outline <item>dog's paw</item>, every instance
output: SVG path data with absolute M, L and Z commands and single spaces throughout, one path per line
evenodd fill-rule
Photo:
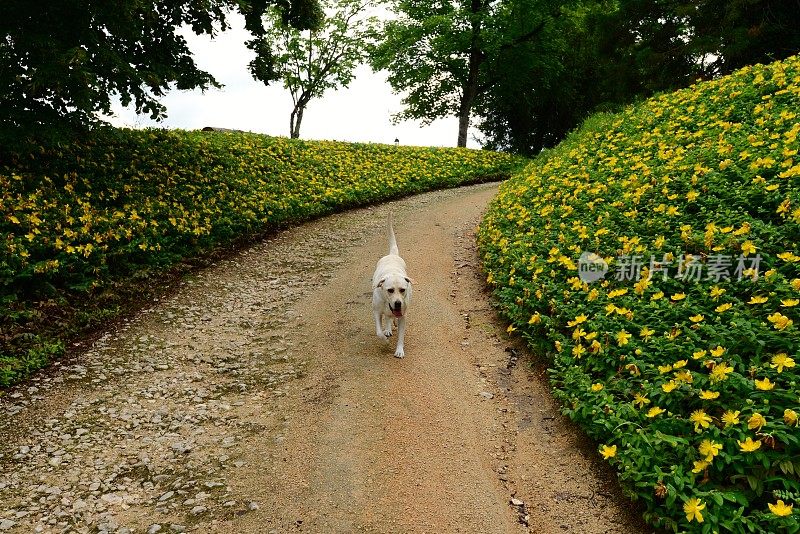
M 404 350 L 402 347 L 398 347 L 393 355 L 397 358 L 404 358 Z
M 390 328 L 385 330 L 382 333 L 384 337 L 384 339 L 388 338 L 392 336 L 392 329 Z
M 378 338 L 383 341 L 387 341 L 388 339 L 386 335 L 381 331 L 377 331 L 377 333 L 376 333 Z

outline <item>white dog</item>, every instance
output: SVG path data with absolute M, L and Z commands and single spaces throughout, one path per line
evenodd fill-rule
M 393 228 L 393 220 L 391 212 L 388 221 L 389 253 L 379 260 L 372 280 L 373 294 L 372 298 L 373 310 L 377 336 L 383 340 L 387 340 L 392 334 L 393 323 L 397 323 L 397 344 L 394 356 L 400 358 L 404 358 L 404 338 L 406 323 L 406 313 L 412 297 L 412 280 L 407 276 L 405 261 L 400 257 Z

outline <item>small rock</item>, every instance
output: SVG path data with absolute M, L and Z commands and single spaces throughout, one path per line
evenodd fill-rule
M 190 513 L 193 515 L 199 515 L 204 513 L 207 511 L 207 507 L 198 505 L 192 508 Z
M 172 532 L 179 533 L 185 532 L 186 528 L 184 525 L 176 524 L 170 524 L 170 529 Z
M 15 526 L 16 524 L 15 522 L 8 519 L 2 519 L 4 520 L 0 520 L 0 530 L 8 530 Z
M 480 393 L 480 396 L 486 399 L 493 399 L 494 395 L 493 394 L 489 392 L 484 391 Z
M 513 506 L 518 506 L 516 507 L 524 506 L 524 501 L 520 500 L 516 498 L 512 498 L 511 501 L 510 501 Z
M 123 502 L 123 497 L 119 495 L 112 493 L 108 493 L 101 496 L 101 500 L 108 504 L 113 505 L 119 504 Z
M 249 503 L 248 507 L 250 511 L 255 511 L 260 509 L 259 504 L 253 501 Z
M 159 524 L 152 524 L 148 529 L 148 534 L 155 534 L 161 531 L 162 529 L 161 525 Z

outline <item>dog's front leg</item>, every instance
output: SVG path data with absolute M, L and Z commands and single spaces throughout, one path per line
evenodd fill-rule
M 398 319 L 397 344 L 396 349 L 394 355 L 398 358 L 404 358 L 404 337 L 406 322 L 405 316 Z
M 377 310 L 374 310 L 374 317 L 376 328 L 376 333 L 379 338 L 384 341 L 388 339 L 386 335 L 383 330 L 383 316 L 381 312 Z

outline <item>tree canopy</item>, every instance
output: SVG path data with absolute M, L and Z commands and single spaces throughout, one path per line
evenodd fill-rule
M 464 145 L 470 117 L 475 115 L 487 147 L 534 153 L 557 142 L 592 111 L 613 108 L 657 92 L 685 87 L 696 80 L 721 76 L 745 65 L 785 58 L 800 51 L 800 0 L 571 0 L 565 3 L 543 0 L 398 0 L 393 4 L 398 18 L 385 24 L 385 38 L 371 59 L 375 69 L 387 69 L 393 90 L 404 94 L 405 109 L 397 117 L 421 119 L 425 122 L 448 116 L 459 117 L 459 145 Z
M 265 32 L 256 44 L 258 50 L 268 51 L 270 61 L 264 61 L 259 55 L 250 63 L 250 70 L 254 77 L 267 83 L 279 78 L 291 94 L 294 106 L 290 116 L 290 137 L 298 138 L 305 108 L 311 100 L 320 97 L 329 89 L 348 86 L 353 77 L 355 68 L 367 58 L 367 50 L 376 39 L 377 19 L 366 14 L 371 2 L 364 0 L 326 0 L 322 4 L 327 16 L 317 29 L 300 30 L 285 23 L 276 9 L 266 15 Z
M 517 47 L 538 37 L 550 20 L 559 14 L 552 0 L 521 0 L 514 4 L 489 0 L 428 1 L 412 0 L 399 0 L 394 5 L 399 18 L 387 22 L 384 27 L 385 38 L 372 54 L 372 64 L 375 69 L 389 70 L 388 80 L 395 92 L 406 93 L 403 102 L 406 107 L 397 118 L 412 118 L 430 122 L 438 118 L 456 115 L 459 119 L 458 146 L 465 146 L 471 115 L 484 94 L 496 82 L 496 74 L 502 63 Z M 514 19 L 523 10 L 523 18 Z
M 124 0 L 114 2 L 91 2 L 86 0 L 43 2 L 24 0 L 4 0 L 0 5 L 0 27 L 4 36 L 0 43 L 0 116 L 5 128 L 35 130 L 67 123 L 84 125 L 96 120 L 96 113 L 109 113 L 112 96 L 117 95 L 125 106 L 133 102 L 137 112 L 150 114 L 154 118 L 161 118 L 166 110 L 157 100 L 168 88 L 191 89 L 218 86 L 213 77 L 196 66 L 184 38 L 176 30 L 186 26 L 196 33 L 213 35 L 227 27 L 226 15 L 235 10 L 244 14 L 248 30 L 256 37 L 263 33 L 262 16 L 269 7 L 278 6 L 285 22 L 300 28 L 314 27 L 320 24 L 322 16 L 317 0 Z M 263 61 L 269 61 L 267 54 L 262 54 Z

